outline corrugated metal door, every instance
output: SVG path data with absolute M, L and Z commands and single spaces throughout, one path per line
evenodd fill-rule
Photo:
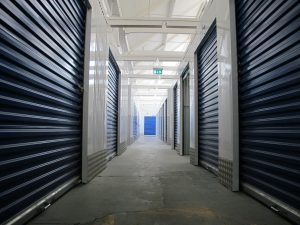
M 240 116 L 240 173 L 243 186 L 250 186 L 296 209 L 300 210 L 300 198 L 299 194 L 300 186 L 300 100 L 300 19 L 300 6 L 298 0 L 280 1 L 248 1 L 236 1 L 239 72 L 239 94 Z
M 182 88 L 182 116 L 181 116 L 183 121 L 181 131 L 182 129 L 182 154 L 185 155 L 189 155 L 190 149 L 190 106 L 189 108 L 190 102 L 189 76 L 189 69 L 188 65 L 187 65 L 181 76 Z
M 119 77 L 120 71 L 116 62 L 111 52 L 109 54 L 108 78 L 108 84 L 107 107 L 107 144 L 108 158 L 110 159 L 114 157 L 117 153 L 118 131 L 118 115 L 119 87 Z
M 214 21 L 199 46 L 197 51 L 198 75 L 198 148 L 199 162 L 208 166 L 215 170 L 218 168 L 218 82 L 217 59 L 217 44 L 216 25 L 216 21 Z
M 164 107 L 165 111 L 164 109 L 164 121 L 165 119 L 164 124 L 164 141 L 167 142 L 167 100 L 165 100 Z
M 0 159 L 0 224 L 31 205 L 66 182 L 80 177 L 81 165 L 81 145 L 82 95 L 80 90 L 83 80 L 83 60 L 86 8 L 81 1 L 18 1 L 2 0 L 0 4 L 1 27 L 0 32 L 0 53 L 1 57 L 0 70 Z
M 156 135 L 156 116 L 145 116 L 144 119 L 144 135 Z
M 178 98 L 179 91 L 178 90 L 178 84 L 176 84 L 173 90 L 174 104 L 174 135 L 174 148 L 175 150 L 178 146 L 179 142 L 179 135 L 178 131 L 179 127 L 179 118 L 178 120 L 179 115 Z

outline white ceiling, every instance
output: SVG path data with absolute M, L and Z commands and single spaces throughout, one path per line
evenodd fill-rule
M 106 12 L 108 22 L 112 28 L 110 40 L 110 46 L 123 73 L 130 78 L 129 81 L 132 85 L 134 90 L 133 94 L 139 110 L 142 115 L 154 115 L 158 112 L 159 108 L 167 96 L 167 88 L 171 88 L 179 77 L 178 72 L 178 66 L 194 37 L 196 29 L 199 23 L 199 17 L 208 0 L 99 0 Z M 157 58 L 159 61 L 159 66 L 163 68 L 163 76 L 153 75 L 153 67 L 157 65 Z
M 120 15 L 123 17 L 164 17 L 168 16 L 168 13 L 171 17 L 182 18 L 196 18 L 199 14 L 200 7 L 204 4 L 202 0 L 118 0 L 119 8 L 120 6 L 121 11 Z M 169 12 L 170 6 L 171 5 L 173 11 Z

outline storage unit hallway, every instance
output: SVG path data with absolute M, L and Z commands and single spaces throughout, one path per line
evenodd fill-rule
M 189 224 L 271 225 L 300 224 L 300 0 L 50 0 L 0 0 L 0 225 L 45 224 L 85 225 L 148 224 L 158 225 Z
M 60 199 L 45 212 L 29 223 L 30 225 L 51 224 L 71 224 L 124 225 L 141 224 L 145 225 L 164 224 L 180 225 L 185 224 L 197 225 L 202 224 L 229 224 L 233 225 L 250 224 L 261 224 L 284 225 L 290 224 L 272 212 L 245 194 L 237 194 L 230 192 L 224 187 L 218 184 L 217 177 L 200 167 L 195 167 L 190 164 L 188 157 L 179 157 L 175 151 L 170 151 L 169 146 L 156 137 L 142 136 L 120 156 L 112 160 L 107 169 L 88 184 L 78 186 Z

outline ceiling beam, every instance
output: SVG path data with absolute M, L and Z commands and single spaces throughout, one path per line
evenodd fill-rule
M 142 27 L 163 28 L 163 27 L 170 28 L 197 28 L 197 27 L 200 23 L 201 22 L 196 19 L 184 18 L 161 18 L 149 17 L 145 18 L 137 17 L 115 17 L 114 16 L 106 18 L 111 27 Z
M 137 27 L 131 27 L 127 28 L 128 27 L 124 28 L 126 34 L 143 33 L 154 33 L 171 34 L 194 34 L 196 33 L 196 29 L 194 28 L 161 28 Z
M 160 80 L 169 79 L 175 79 L 173 80 L 179 79 L 180 76 L 176 75 L 164 75 L 160 76 L 156 75 L 144 74 L 131 74 L 133 75 L 129 75 L 125 76 L 128 78 L 141 79 L 156 79 L 158 80 L 162 79 Z
M 153 101 L 147 101 L 149 102 L 145 101 L 135 100 L 138 105 L 151 105 L 151 111 L 157 111 L 164 101 L 166 99 L 161 99 L 163 100 L 156 102 L 158 103 L 153 103 Z M 157 110 L 155 108 L 156 106 Z M 142 111 L 142 109 L 139 110 Z
M 140 97 L 147 96 L 151 97 L 154 96 L 154 94 L 152 93 L 146 93 L 148 94 L 144 93 L 146 94 L 135 94 L 131 96 L 136 97 Z M 155 92 L 155 96 L 160 97 L 160 96 L 164 97 L 168 95 L 167 93 L 156 93 Z
M 130 51 L 126 35 L 124 28 L 120 27 L 119 26 L 118 31 L 117 43 L 111 44 L 110 43 L 110 47 L 113 53 L 119 53 L 119 49 L 117 49 L 117 46 L 119 46 L 121 50 L 122 53 Z M 120 7 L 119 5 L 119 1 L 117 0 L 104 0 L 104 5 L 109 5 L 110 13 L 109 15 L 111 16 L 118 17 L 122 16 L 122 12 Z M 127 61 L 125 66 L 129 71 L 133 71 L 132 62 L 128 61 Z
M 169 90 L 165 90 L 161 89 L 159 90 L 154 88 L 150 89 L 152 88 L 146 90 L 144 89 L 135 89 L 132 95 L 141 94 L 141 95 L 146 94 L 152 95 L 153 91 L 154 92 L 157 94 L 163 94 L 167 95 L 168 91 Z
M 98 3 L 100 4 L 101 8 L 104 8 L 104 12 L 102 12 L 106 14 L 106 16 L 110 16 L 112 15 L 111 10 L 111 1 L 107 0 L 99 0 Z
M 149 104 L 155 104 L 156 105 L 157 104 L 158 106 L 159 103 L 153 103 L 153 100 L 149 99 L 142 99 L 144 100 L 135 99 L 135 101 L 140 103 L 141 104 L 146 104 L 144 103 Z M 162 101 L 165 100 L 161 97 L 162 98 L 156 99 L 156 102 L 158 101 Z
M 160 99 L 168 96 L 166 95 L 155 95 L 154 97 L 153 93 L 150 97 L 150 95 L 146 96 L 148 95 L 138 96 L 132 96 L 135 97 L 136 100 L 141 100 L 141 101 L 145 100 L 152 101 L 155 99 Z
M 115 57 L 117 61 L 150 61 L 155 62 L 158 58 L 160 62 L 168 61 L 175 62 L 181 62 L 185 54 L 184 52 L 166 51 L 133 51 L 126 53 L 125 52 L 122 54 L 118 54 L 118 51 L 113 51 Z M 90 55 L 91 59 L 95 59 L 95 52 L 90 52 Z
M 153 70 L 154 65 L 153 67 L 153 65 L 143 66 L 134 65 L 133 68 L 133 70 Z M 166 71 L 176 71 L 178 70 L 178 66 L 162 66 L 163 70 Z
M 171 52 L 164 55 L 150 54 L 146 55 L 140 54 L 132 54 L 132 51 L 130 54 L 126 53 L 120 55 L 119 53 L 118 55 L 118 51 L 114 50 L 113 52 L 116 59 L 116 61 L 148 61 L 155 62 L 157 59 L 158 58 L 160 62 L 165 62 L 163 61 L 170 62 L 181 62 L 184 56 L 184 52 L 180 52 L 180 54 L 171 54 L 175 52 Z M 90 57 L 92 60 L 95 59 L 95 52 L 90 52 Z M 145 54 L 147 53 L 145 52 L 144 52 Z
M 133 69 L 133 71 L 138 70 L 142 70 L 142 71 L 146 70 L 150 70 L 152 71 L 154 67 L 155 66 L 134 66 Z M 163 70 L 163 72 L 166 71 L 176 71 L 178 70 L 178 66 L 174 67 L 162 66 Z M 95 69 L 96 67 L 96 65 L 90 65 L 89 69 L 90 68 L 91 69 Z M 163 76 L 168 76 L 170 75 L 163 74 Z M 135 75 L 139 75 L 138 73 Z M 144 75 L 146 74 L 142 74 L 140 75 Z M 148 75 L 152 75 L 154 74 L 150 74 Z
M 184 56 L 184 52 L 164 51 L 135 51 L 133 52 L 126 53 L 116 56 L 115 56 L 117 61 L 151 61 L 155 62 L 158 57 L 159 61 L 182 61 L 182 60 Z
M 132 84 L 132 88 L 137 89 L 168 89 L 172 87 L 172 85 L 144 85 Z
M 173 12 L 175 4 L 175 0 L 169 0 L 169 4 L 168 8 L 167 17 L 170 18 Z M 162 40 L 163 50 L 166 50 L 167 37 L 167 33 L 163 33 L 162 36 Z
M 184 52 L 178 52 L 166 51 L 165 54 L 159 54 L 159 50 L 156 55 L 156 51 L 138 51 L 127 53 L 122 54 L 120 55 L 116 49 L 112 52 L 115 53 L 114 56 L 115 57 L 117 61 L 148 61 L 155 62 L 157 58 L 161 62 L 181 62 L 184 56 Z M 95 52 L 90 52 L 90 56 L 92 60 L 95 59 Z
M 135 50 L 137 51 L 132 51 L 127 53 L 126 55 L 133 56 L 154 56 L 158 57 L 162 56 L 162 57 L 166 56 L 170 56 L 183 57 L 185 53 L 186 52 L 172 51 L 168 51 L 148 50 Z M 126 54 L 121 54 L 124 55 Z
M 123 55 L 116 57 L 118 61 L 151 61 L 155 62 L 158 57 L 159 61 L 182 61 L 183 57 L 169 56 L 158 56 L 160 57 L 154 56 L 134 56 L 126 55 Z
M 139 104 L 144 104 L 144 102 L 147 102 L 148 104 L 150 103 L 155 105 L 159 105 L 159 101 L 163 101 L 165 100 L 167 96 L 162 96 L 156 99 L 155 100 L 156 100 L 154 104 L 153 101 L 154 100 L 149 99 L 135 99 L 135 101 L 141 103 Z

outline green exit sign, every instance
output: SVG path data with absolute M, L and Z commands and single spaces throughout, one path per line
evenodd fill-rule
M 153 74 L 162 75 L 163 71 L 163 68 L 153 68 Z

